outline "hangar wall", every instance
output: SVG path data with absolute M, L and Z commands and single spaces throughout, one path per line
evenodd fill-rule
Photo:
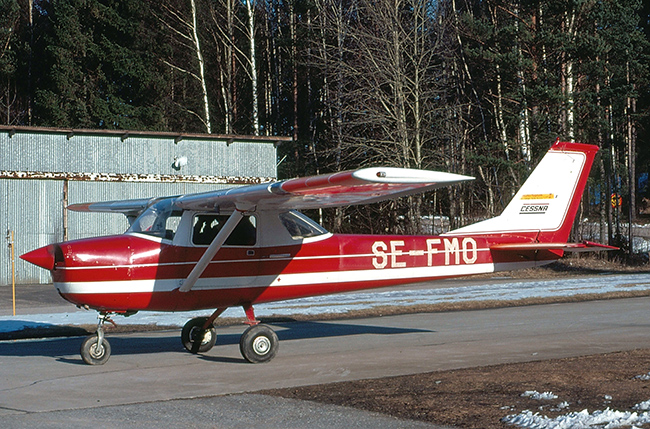
M 4 236 L 13 230 L 14 238 L 16 283 L 50 283 L 51 279 L 48 272 L 19 259 L 18 255 L 53 242 L 86 237 L 122 233 L 129 226 L 124 215 L 73 212 L 65 210 L 65 206 L 76 203 L 154 197 L 200 192 L 268 181 L 276 178 L 276 149 L 278 144 L 291 138 L 143 132 L 116 130 L 85 130 L 0 126 L 0 233 Z M 0 285 L 11 284 L 11 249 L 7 238 L 0 248 Z M 174 165 L 174 159 L 185 157 L 188 162 L 182 166 Z

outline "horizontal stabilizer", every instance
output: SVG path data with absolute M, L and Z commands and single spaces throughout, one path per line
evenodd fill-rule
M 584 241 L 580 243 L 511 243 L 495 244 L 490 246 L 490 250 L 505 251 L 509 251 L 554 250 L 562 250 L 568 252 L 586 252 L 601 251 L 618 250 L 619 248 L 589 241 Z

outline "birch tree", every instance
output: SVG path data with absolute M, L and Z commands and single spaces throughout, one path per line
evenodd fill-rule
M 210 113 L 210 105 L 208 93 L 208 85 L 206 81 L 205 66 L 204 56 L 199 36 L 198 12 L 196 2 L 196 0 L 189 0 L 190 9 L 188 14 L 176 7 L 170 2 L 165 2 L 161 3 L 162 12 L 158 17 L 161 23 L 164 25 L 181 48 L 186 48 L 195 55 L 194 67 L 171 58 L 161 60 L 172 69 L 187 75 L 194 79 L 200 87 L 202 115 L 187 106 L 187 111 L 199 118 L 204 125 L 206 133 L 212 133 L 212 127 Z
M 258 77 L 257 70 L 256 49 L 255 26 L 255 0 L 245 0 L 247 15 L 248 19 L 247 34 L 249 45 L 249 54 L 248 61 L 250 69 L 251 88 L 252 98 L 252 124 L 253 134 L 257 136 L 260 134 L 259 110 L 258 91 Z

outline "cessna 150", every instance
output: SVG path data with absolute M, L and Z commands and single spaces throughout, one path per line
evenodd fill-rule
M 129 315 L 141 310 L 168 311 L 215 309 L 211 316 L 192 319 L 182 328 L 181 339 L 187 351 L 205 353 L 215 345 L 216 332 L 212 322 L 228 307 L 243 306 L 249 326 L 240 338 L 240 351 L 247 361 L 257 363 L 270 361 L 279 349 L 276 332 L 256 320 L 252 306 L 260 303 L 498 271 L 539 266 L 556 260 L 566 251 L 604 250 L 614 248 L 590 242 L 566 243 L 598 147 L 579 143 L 564 143 L 556 141 L 500 216 L 457 229 L 440 236 L 346 235 L 330 233 L 296 210 L 370 203 L 426 191 L 472 179 L 466 176 L 440 172 L 393 168 L 371 168 L 173 197 L 77 204 L 67 207 L 75 211 L 124 213 L 132 224 L 123 235 L 83 239 L 53 244 L 29 252 L 20 257 L 50 271 L 57 291 L 70 303 L 99 311 L 98 330 L 81 344 L 81 356 L 87 364 L 104 364 L 110 356 L 110 346 L 104 335 L 103 325 L 113 314 Z

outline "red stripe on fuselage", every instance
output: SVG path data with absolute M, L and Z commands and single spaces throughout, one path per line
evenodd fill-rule
M 174 246 L 131 235 L 125 235 L 67 242 L 61 245 L 65 261 L 52 271 L 54 280 L 61 288 L 62 295 L 73 303 L 103 310 L 147 310 L 174 311 L 231 306 L 272 301 L 410 283 L 441 278 L 446 276 L 413 277 L 381 279 L 381 270 L 421 267 L 449 266 L 553 260 L 561 256 L 561 252 L 489 252 L 489 245 L 503 241 L 512 242 L 512 237 L 491 237 L 487 236 L 465 237 L 335 235 L 321 241 L 299 245 L 267 248 L 252 247 L 248 248 L 223 247 L 200 278 L 204 280 L 211 279 L 266 276 L 273 278 L 284 275 L 313 273 L 317 284 L 284 286 L 276 284 L 272 287 L 255 282 L 237 287 L 222 286 L 214 289 L 204 288 L 183 293 L 177 290 L 127 293 L 111 289 L 111 282 L 137 280 L 180 280 L 185 279 L 205 249 Z M 379 274 L 371 280 L 361 278 L 338 283 L 318 283 L 319 273 L 335 272 L 352 274 L 363 270 L 376 270 Z M 68 293 L 65 284 L 80 283 L 88 285 L 84 293 Z M 535 232 L 531 232 L 529 237 L 517 237 L 523 241 L 532 241 Z M 473 271 L 468 266 L 467 275 Z

